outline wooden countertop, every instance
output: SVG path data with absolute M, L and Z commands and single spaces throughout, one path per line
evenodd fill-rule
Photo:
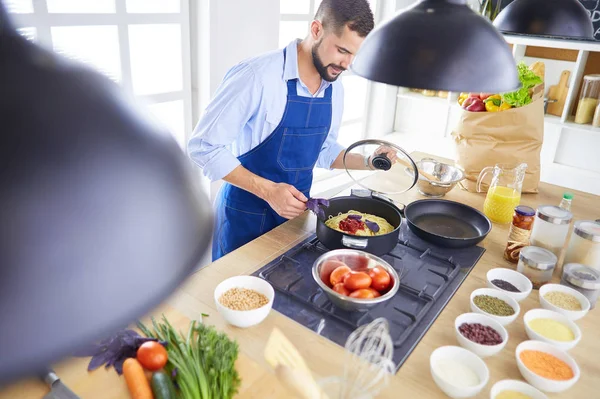
M 299 349 L 318 379 L 343 373 L 344 352 L 342 348 L 275 311 L 270 314 L 260 325 L 247 329 L 240 329 L 227 325 L 216 310 L 213 298 L 213 291 L 217 284 L 226 278 L 237 275 L 250 274 L 313 233 L 315 229 L 315 216 L 305 213 L 192 275 L 153 315 L 164 313 L 175 324 L 184 328 L 190 319 L 199 319 L 202 312 L 211 315 L 203 320 L 217 327 L 239 342 L 240 354 L 237 364 L 242 383 L 238 398 L 283 398 L 291 397 L 279 383 L 263 358 L 263 350 L 271 330 L 277 326 Z M 486 272 L 493 267 L 516 267 L 502 258 L 509 227 L 494 225 L 490 234 L 480 245 L 486 248 L 486 252 L 455 295 L 379 398 L 446 398 L 433 381 L 429 369 L 429 356 L 435 348 L 446 345 L 458 345 L 454 335 L 454 319 L 461 313 L 469 312 L 469 295 L 475 289 L 486 286 Z M 548 398 L 587 399 L 597 396 L 600 389 L 600 362 L 596 359 L 600 352 L 600 311 L 596 309 L 577 322 L 582 331 L 582 340 L 570 353 L 578 363 L 582 372 L 581 378 L 572 389 L 560 394 L 548 394 Z M 84 399 L 129 399 L 123 378 L 119 378 L 114 371 L 101 369 L 90 373 L 86 371 L 88 359 L 72 359 L 56 365 L 55 369 L 65 384 Z M 507 327 L 510 338 L 504 350 L 497 355 L 484 360 L 490 369 L 490 382 L 476 398 L 488 398 L 492 384 L 503 379 L 523 380 L 517 368 L 514 351 L 518 344 L 527 339 L 523 324 L 523 316 L 528 310 L 539 307 L 538 292 L 534 291 L 521 305 L 521 312 L 517 320 Z M 42 382 L 27 379 L 0 390 L 0 399 L 40 399 L 49 391 Z M 600 218 L 600 197 L 575 191 L 572 210 L 576 220 Z M 535 208 L 541 204 L 558 204 L 565 189 L 541 183 L 539 194 L 523 195 L 521 203 Z M 485 197 L 455 188 L 444 198 L 468 204 L 480 210 Z M 408 193 L 391 197 L 403 203 L 408 203 L 421 197 L 414 188 Z M 427 155 L 416 153 L 413 158 L 420 159 Z

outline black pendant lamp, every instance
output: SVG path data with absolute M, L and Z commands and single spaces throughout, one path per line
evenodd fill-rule
M 467 7 L 465 0 L 423 0 L 400 12 L 390 20 L 377 27 L 369 34 L 358 52 L 352 65 L 352 70 L 358 75 L 370 80 L 397 86 L 425 89 L 461 92 L 488 92 L 493 93 L 511 91 L 520 87 L 515 61 L 511 53 L 510 48 L 501 35 L 487 20 Z
M 507 33 L 566 38 L 593 40 L 594 31 L 592 22 L 586 11 L 585 7 L 577 0 L 515 0 L 502 10 L 494 20 L 494 26 L 501 31 Z
M 131 323 L 157 306 L 194 270 L 208 246 L 212 229 L 212 213 L 208 200 L 201 191 L 191 164 L 169 133 L 149 123 L 113 82 L 89 70 L 46 51 L 22 38 L 9 24 L 8 15 L 0 0 L 0 386 L 19 377 L 34 373 L 85 345 Z

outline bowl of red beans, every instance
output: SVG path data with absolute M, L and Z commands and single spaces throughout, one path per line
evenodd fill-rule
M 508 340 L 508 333 L 504 327 L 498 322 L 490 317 L 477 313 L 466 313 L 458 316 L 455 320 L 455 332 L 458 343 L 464 348 L 471 351 L 482 358 L 490 357 L 500 352 L 505 346 Z

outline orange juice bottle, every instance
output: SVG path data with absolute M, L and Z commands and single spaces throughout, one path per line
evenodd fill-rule
M 482 170 L 479 176 L 477 184 L 477 191 L 481 192 L 481 185 L 487 173 L 491 171 L 493 174 L 492 181 L 489 187 L 483 209 L 484 213 L 493 223 L 506 224 L 511 223 L 514 209 L 520 204 L 522 184 L 524 180 L 527 164 L 522 163 L 518 165 L 497 164 L 493 167 L 487 167 Z

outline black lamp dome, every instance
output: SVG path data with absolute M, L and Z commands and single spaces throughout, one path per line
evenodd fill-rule
M 520 87 L 515 61 L 508 45 L 502 36 L 490 22 L 466 6 L 465 0 L 423 0 L 408 8 L 399 12 L 395 17 L 376 28 L 368 35 L 356 56 L 351 68 L 356 74 L 370 80 L 397 86 L 446 91 L 501 92 L 512 91 Z
M 583 5 L 578 0 L 515 0 L 502 10 L 494 20 L 494 26 L 501 31 L 507 33 L 522 34 L 565 38 L 588 39 L 592 40 L 594 33 L 593 25 Z

